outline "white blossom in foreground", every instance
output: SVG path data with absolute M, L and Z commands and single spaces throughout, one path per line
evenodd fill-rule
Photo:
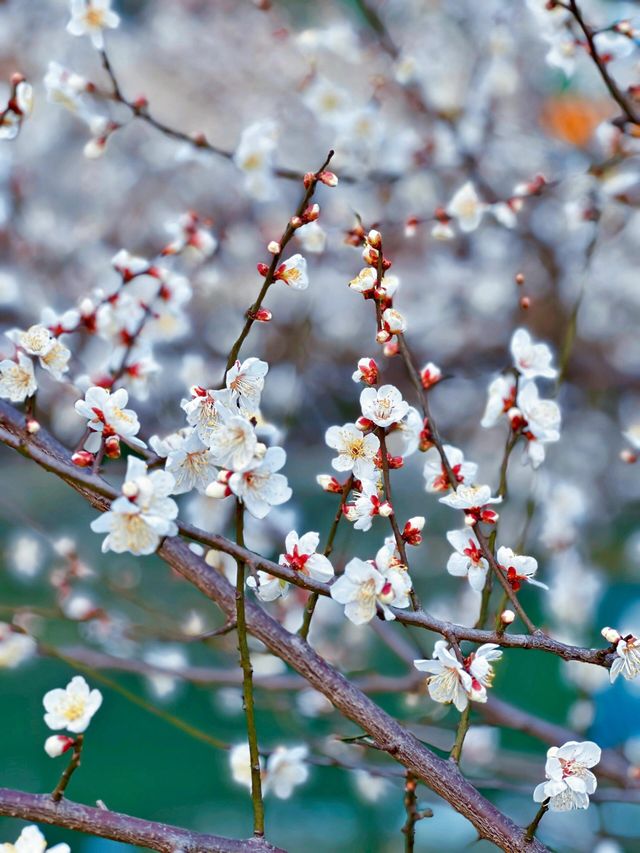
M 225 410 L 221 410 L 222 418 L 218 429 L 213 432 L 211 436 L 210 446 L 212 455 L 218 465 L 226 469 L 234 471 L 241 471 L 249 467 L 260 449 L 264 450 L 264 445 L 259 444 L 254 426 L 249 420 L 239 414 L 229 416 Z
M 616 656 L 610 668 L 610 680 L 612 684 L 621 675 L 627 680 L 633 680 L 640 672 L 640 639 L 631 634 L 622 635 L 612 628 L 604 628 L 601 633 L 606 640 L 616 646 Z
M 351 471 L 356 479 L 374 480 L 376 471 L 374 461 L 380 446 L 379 438 L 371 433 L 364 435 L 353 423 L 348 423 L 341 426 L 330 426 L 326 432 L 325 437 L 326 443 L 329 447 L 338 451 L 338 456 L 332 460 L 332 467 L 337 471 Z
M 527 447 L 527 453 L 533 467 L 537 468 L 545 459 L 545 444 L 559 441 L 560 437 L 561 412 L 557 404 L 551 400 L 540 399 L 537 387 L 534 382 L 525 382 L 518 392 L 517 397 L 517 408 L 508 412 L 512 424 L 520 426 L 528 442 Z
M 427 492 L 434 493 L 442 491 L 447 491 L 450 487 L 449 477 L 436 447 L 431 447 L 425 454 L 423 473 Z M 479 469 L 476 463 L 465 461 L 463 452 L 459 448 L 449 445 L 444 445 L 443 449 L 451 469 L 458 484 L 471 482 Z
M 279 563 L 316 580 L 327 583 L 333 576 L 334 572 L 331 562 L 326 556 L 316 553 L 319 546 L 319 534 L 315 532 L 309 532 L 299 537 L 296 531 L 290 531 L 285 540 L 286 553 L 280 555 Z
M 497 521 L 498 515 L 495 511 L 487 509 L 487 505 L 501 503 L 503 497 L 492 497 L 490 485 L 460 485 L 456 491 L 439 499 L 441 503 L 445 504 L 455 509 L 464 510 L 466 518 L 466 523 L 472 526 L 479 521 L 491 524 Z
M 14 629 L 7 623 L 0 622 L 0 668 L 15 669 L 35 655 L 37 645 L 34 639 L 28 635 Z
M 353 501 L 344 505 L 344 514 L 348 521 L 354 524 L 354 529 L 360 530 L 364 532 L 370 530 L 375 516 L 389 517 L 393 512 L 391 504 L 387 501 L 382 501 L 379 496 L 376 482 L 363 479 L 361 491 L 353 491 Z
M 56 380 L 61 380 L 63 375 L 68 369 L 68 362 L 71 356 L 70 350 L 55 337 L 48 328 L 41 324 L 34 324 L 26 330 L 13 329 L 6 332 L 6 336 L 18 347 L 32 357 L 37 357 L 41 366 L 53 375 Z
M 128 401 L 128 392 L 122 388 L 112 392 L 99 386 L 92 386 L 86 391 L 84 400 L 78 400 L 75 404 L 75 410 L 82 417 L 87 418 L 87 427 L 93 432 L 86 440 L 84 447 L 90 452 L 97 452 L 103 440 L 113 436 L 121 437 L 128 443 L 138 447 L 146 447 L 145 443 L 136 437 L 140 427 L 137 415 L 133 410 L 124 408 Z
M 543 343 L 535 344 L 527 330 L 520 328 L 515 331 L 510 344 L 511 352 L 514 361 L 514 365 L 525 379 L 532 379 L 537 377 L 552 378 L 557 377 L 557 370 L 551 364 L 553 356 L 549 347 Z
M 408 403 L 403 399 L 400 391 L 394 385 L 385 385 L 378 388 L 367 387 L 361 392 L 360 401 L 363 416 L 378 426 L 387 427 L 400 421 L 406 415 L 409 408 Z
M 67 31 L 74 36 L 80 36 L 89 35 L 96 50 L 102 50 L 104 46 L 103 30 L 107 28 L 116 28 L 119 24 L 120 18 L 111 8 L 111 0 L 70 0 L 70 6 L 71 18 L 67 25 Z
M 294 254 L 279 266 L 276 272 L 275 279 L 280 280 L 290 287 L 295 290 L 306 290 L 309 285 L 309 281 L 307 273 L 307 263 L 305 258 L 300 254 Z
M 82 676 L 74 676 L 65 688 L 56 688 L 46 693 L 43 699 L 43 703 L 45 710 L 44 721 L 49 728 L 54 730 L 65 729 L 74 733 L 81 733 L 86 730 L 93 716 L 102 704 L 102 695 L 98 689 L 91 690 Z
M 178 529 L 175 522 L 178 512 L 177 504 L 169 497 L 175 486 L 174 476 L 165 471 L 157 471 L 147 474 L 147 464 L 142 460 L 129 456 L 125 481 L 122 487 L 122 496 L 113 501 L 109 510 L 90 523 L 94 532 L 108 534 L 102 544 L 102 552 L 111 550 L 117 553 L 129 552 L 135 555 L 147 555 L 156 551 L 163 537 L 176 535 Z
M 184 494 L 195 488 L 199 493 L 204 493 L 207 487 L 216 477 L 217 473 L 216 460 L 211 450 L 204 445 L 195 431 L 185 430 L 180 433 L 176 433 L 161 441 L 156 435 L 150 439 L 150 446 L 160 457 L 166 457 L 165 470 L 173 476 L 175 481 L 172 494 Z
M 375 288 L 377 281 L 377 272 L 373 267 L 369 266 L 362 269 L 354 279 L 350 280 L 349 287 L 354 290 L 363 294 L 370 293 Z
M 475 230 L 479 225 L 487 206 L 478 196 L 474 186 L 471 182 L 467 182 L 456 192 L 447 207 L 446 211 L 448 215 L 456 219 L 460 228 L 464 232 L 470 232 Z
M 464 711 L 471 700 L 483 703 L 487 701 L 487 688 L 491 686 L 494 675 L 492 662 L 500 659 L 502 654 L 497 645 L 492 643 L 484 644 L 461 661 L 456 656 L 448 647 L 444 640 L 438 640 L 435 645 L 432 659 L 414 660 L 414 665 L 418 670 L 431 673 L 427 681 L 427 688 L 430 696 L 433 700 L 444 704 L 453 703 L 460 712 Z
M 505 571 L 508 580 L 513 590 L 518 592 L 523 582 L 529 583 L 548 590 L 548 586 L 534 579 L 538 566 L 537 560 L 533 557 L 522 555 L 516 555 L 511 548 L 502 546 L 498 549 L 496 557 L 497 561 Z
M 0 853 L 46 853 L 70 853 L 70 847 L 65 843 L 58 844 L 53 847 L 47 847 L 47 842 L 38 827 L 34 825 L 24 827 L 21 833 L 15 844 L 9 843 L 0 844 Z
M 302 784 L 308 779 L 309 773 L 308 765 L 305 760 L 308 755 L 308 749 L 306 745 L 291 747 L 277 746 L 268 758 L 266 768 L 264 784 L 264 794 L 273 793 L 278 799 L 288 799 L 298 785 Z
M 471 587 L 478 592 L 483 591 L 489 566 L 481 551 L 478 541 L 472 529 L 466 527 L 461 530 L 453 530 L 446 533 L 447 539 L 455 550 L 448 560 L 446 568 L 449 575 L 467 578 Z
M 534 801 L 541 803 L 549 798 L 549 811 L 566 811 L 574 809 L 586 809 L 589 805 L 589 795 L 595 792 L 597 785 L 596 778 L 590 769 L 599 763 L 601 756 L 601 749 L 596 743 L 589 741 L 583 742 L 569 741 L 560 747 L 551 747 L 547 752 L 547 758 L 545 769 L 547 780 L 536 787 L 533 794 Z
M 289 500 L 292 494 L 285 475 L 277 473 L 284 465 L 286 461 L 286 453 L 281 447 L 269 447 L 261 459 L 257 459 L 254 465 L 241 472 L 235 472 L 229 479 L 228 486 L 235 495 L 242 500 L 246 508 L 255 518 L 262 519 L 267 515 L 273 506 L 277 506 Z
M 13 402 L 23 402 L 29 397 L 36 393 L 37 387 L 32 360 L 20 350 L 17 354 L 17 361 L 7 359 L 0 361 L 0 396 Z
M 405 607 L 409 605 L 405 580 L 396 569 L 384 573 L 375 568 L 370 562 L 366 562 L 358 558 L 352 558 L 345 567 L 344 573 L 331 585 L 331 597 L 339 603 L 345 605 L 345 616 L 355 624 L 363 624 L 370 621 L 375 615 L 379 603 L 386 619 L 395 619 L 389 605 Z
M 226 374 L 226 386 L 231 392 L 232 399 L 238 400 L 241 408 L 252 414 L 259 409 L 261 395 L 264 385 L 265 377 L 269 368 L 268 363 L 252 356 L 241 363 L 237 359 Z

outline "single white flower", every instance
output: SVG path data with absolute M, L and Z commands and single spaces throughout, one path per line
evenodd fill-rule
M 235 782 L 248 788 L 251 788 L 251 765 L 249 744 L 243 743 L 232 747 L 229 753 L 229 761 L 232 778 Z M 263 764 L 262 757 L 260 760 L 260 767 L 262 772 Z
M 0 844 L 0 853 L 46 853 L 70 853 L 70 846 L 64 843 L 58 844 L 52 847 L 47 847 L 47 842 L 37 826 L 31 825 L 22 829 L 21 833 L 15 844 L 8 843 Z
M 273 794 L 280 799 L 287 799 L 292 795 L 294 788 L 308 780 L 309 772 L 308 766 L 305 760 L 308 755 L 308 746 L 304 746 L 288 747 L 280 746 L 276 747 L 267 760 L 265 777 L 264 792 Z
M 178 529 L 174 520 L 178 513 L 177 503 L 169 497 L 175 486 L 174 476 L 165 471 L 154 471 L 148 475 L 146 462 L 129 455 L 125 482 L 122 487 L 122 496 L 113 501 L 109 510 L 101 515 L 91 523 L 91 529 L 98 533 L 107 533 L 102 545 L 102 552 L 111 550 L 117 553 L 129 552 L 135 555 L 147 555 L 156 551 L 163 537 L 176 535 Z
M 408 606 L 406 582 L 400 577 L 401 573 L 394 570 L 386 573 L 379 571 L 371 563 L 353 557 L 347 564 L 343 574 L 331 585 L 331 597 L 337 602 L 345 605 L 345 616 L 355 624 L 363 624 L 370 621 L 375 615 L 379 603 L 387 620 L 395 618 L 388 605 Z
M 482 645 L 465 659 L 464 665 L 472 680 L 469 698 L 474 701 L 483 703 L 487 702 L 487 689 L 492 685 L 494 674 L 492 663 L 502 658 L 502 652 L 496 643 L 487 643 Z
M 244 174 L 245 188 L 249 194 L 258 200 L 265 201 L 273 197 L 275 193 L 274 166 L 274 155 L 277 145 L 278 129 L 276 123 L 270 120 L 263 120 L 254 123 L 243 130 L 233 158 L 234 163 Z
M 282 281 L 294 290 L 306 290 L 309 285 L 309 281 L 307 273 L 307 263 L 305 258 L 300 254 L 294 254 L 279 266 L 276 272 L 275 278 Z
M 518 391 L 517 398 L 517 415 L 523 419 L 522 429 L 523 435 L 528 439 L 527 451 L 533 467 L 537 468 L 545 458 L 545 444 L 556 442 L 560 439 L 561 412 L 555 401 L 540 399 L 538 389 L 534 382 L 529 381 L 522 384 Z
M 288 501 L 292 495 L 292 491 L 288 484 L 286 476 L 277 473 L 284 465 L 286 461 L 286 453 L 281 447 L 269 447 L 261 459 L 256 460 L 256 464 L 246 470 L 232 474 L 228 483 L 230 489 L 244 504 L 247 510 L 256 518 L 264 518 L 272 508 Z
M 523 582 L 529 583 L 548 590 L 548 586 L 534 579 L 538 566 L 537 560 L 533 557 L 522 555 L 516 555 L 511 548 L 501 546 L 497 552 L 496 558 L 499 565 L 501 565 L 513 590 L 518 592 Z
M 319 254 L 323 252 L 326 246 L 327 236 L 324 230 L 317 221 L 312 221 L 296 229 L 296 237 L 300 242 L 304 251 L 313 254 Z
M 64 729 L 74 733 L 81 733 L 86 730 L 93 716 L 102 704 L 102 695 L 98 689 L 91 690 L 82 676 L 74 676 L 65 688 L 56 688 L 46 693 L 43 699 L 43 703 L 45 710 L 44 720 L 47 726 L 53 730 Z
M 460 228 L 464 232 L 470 232 L 475 230 L 479 225 L 486 209 L 487 205 L 479 199 L 475 188 L 471 182 L 467 182 L 461 188 L 457 190 L 446 209 L 447 214 L 456 219 Z
M 450 487 L 449 477 L 436 447 L 431 447 L 425 454 L 423 472 L 427 492 L 433 493 L 447 491 Z M 449 445 L 444 445 L 443 449 L 454 476 L 458 484 L 467 484 L 475 477 L 478 467 L 476 463 L 465 461 L 463 452 L 459 448 Z
M 85 443 L 85 449 L 94 453 L 99 450 L 102 440 L 114 436 L 118 436 L 124 439 L 126 443 L 143 448 L 147 445 L 136 436 L 140 428 L 140 424 L 136 412 L 125 408 L 128 401 L 128 394 L 126 390 L 121 388 L 111 393 L 108 389 L 98 386 L 92 386 L 86 391 L 84 400 L 78 400 L 75 404 L 75 410 L 82 417 L 87 419 L 87 427 L 92 431 Z
M 448 531 L 446 535 L 449 542 L 456 551 L 449 557 L 446 568 L 449 575 L 461 577 L 467 577 L 471 588 L 479 592 L 483 590 L 489 566 L 483 555 L 475 533 L 468 527 L 461 530 Z
M 549 810 L 554 811 L 566 811 L 574 809 L 586 809 L 589 805 L 589 795 L 595 792 L 598 781 L 590 769 L 600 762 L 601 748 L 593 742 L 568 741 L 560 747 L 551 747 L 547 752 L 547 759 L 545 767 L 546 782 L 541 783 L 534 789 L 533 801 L 542 803 L 549 798 Z
M 433 654 L 433 659 L 414 660 L 414 666 L 420 671 L 429 672 L 430 676 L 427 680 L 427 688 L 430 696 L 434 701 L 445 704 L 452 703 L 461 712 L 467 708 L 471 686 L 471 677 L 452 651 L 448 647 L 446 641 L 440 640 L 435 643 Z
M 0 397 L 8 399 L 12 402 L 23 402 L 35 393 L 38 386 L 35 378 L 32 360 L 21 351 L 17 352 L 17 361 L 7 359 L 0 361 Z
M 51 61 L 43 81 L 47 92 L 47 100 L 61 105 L 72 112 L 85 113 L 85 105 L 83 97 L 87 91 L 88 81 L 83 77 L 55 62 Z
M 611 665 L 610 672 L 610 680 L 613 684 L 620 674 L 627 680 L 633 680 L 640 672 L 640 639 L 631 634 L 621 635 L 612 629 L 603 629 L 602 633 L 605 638 L 616 645 L 616 656 Z
M 265 377 L 269 368 L 267 363 L 257 358 L 251 357 L 241 363 L 237 360 L 228 371 L 226 377 L 226 386 L 231 392 L 232 400 L 238 400 L 241 408 L 252 414 L 259 409 L 261 395 L 264 385 Z
M 550 365 L 553 357 L 550 348 L 544 343 L 534 344 L 528 330 L 521 328 L 515 331 L 512 337 L 510 347 L 515 366 L 525 379 L 532 379 L 538 377 L 553 378 L 557 376 L 557 370 Z
M 362 485 L 361 491 L 353 491 L 353 501 L 344 505 L 344 513 L 348 521 L 354 523 L 354 529 L 361 530 L 365 532 L 371 529 L 373 518 L 378 515 L 387 517 L 394 513 L 390 503 L 380 499 L 376 482 L 366 479 L 361 481 Z
M 337 450 L 338 454 L 332 461 L 332 467 L 337 471 L 352 471 L 354 476 L 358 479 L 372 480 L 377 476 L 374 461 L 380 446 L 379 438 L 372 433 L 365 435 L 353 424 L 348 423 L 341 426 L 330 426 L 326 432 L 325 437 L 326 444 L 331 448 Z
M 70 6 L 71 18 L 67 25 L 67 31 L 74 36 L 80 36 L 89 35 L 96 50 L 102 50 L 104 46 L 103 29 L 119 27 L 120 18 L 111 8 L 111 0 L 70 0 Z
M 188 430 L 184 435 L 176 435 L 177 441 L 173 440 L 173 446 L 167 449 L 166 457 L 165 470 L 173 476 L 176 481 L 171 494 L 182 494 L 190 491 L 195 488 L 199 493 L 204 493 L 207 487 L 217 476 L 216 460 L 211 450 L 204 445 L 195 431 Z M 170 436 L 169 441 L 174 437 Z
M 194 427 L 199 437 L 206 446 L 210 446 L 214 433 L 221 425 L 223 415 L 230 415 L 237 414 L 237 409 L 234 405 L 230 390 L 207 390 L 199 386 L 193 386 L 192 391 L 192 400 L 182 400 L 181 405 L 187 416 L 187 422 Z
M 501 503 L 502 497 L 491 497 L 491 488 L 487 485 L 460 485 L 456 491 L 439 499 L 441 503 L 443 503 L 453 508 L 468 511 L 479 510 L 489 504 L 496 504 Z
M 360 271 L 356 277 L 349 282 L 349 287 L 356 291 L 364 294 L 370 292 L 375 288 L 377 281 L 377 272 L 373 267 L 367 266 Z
M 401 393 L 394 385 L 384 385 L 376 389 L 372 387 L 365 388 L 360 394 L 360 403 L 362 411 L 364 417 L 372 421 L 378 426 L 387 427 L 400 421 L 407 414 L 409 407 L 407 402 L 403 400 Z
M 389 307 L 384 310 L 381 317 L 384 330 L 390 335 L 399 334 L 405 332 L 407 328 L 407 324 L 406 319 L 402 313 L 396 309 Z
M 299 537 L 296 531 L 290 531 L 285 540 L 286 553 L 280 555 L 279 560 L 280 565 L 286 566 L 296 571 L 309 576 L 314 579 L 326 583 L 334 576 L 334 571 L 330 561 L 327 557 L 317 552 L 319 544 L 319 534 L 315 532 L 309 532 Z
M 233 471 L 242 471 L 251 465 L 255 458 L 259 448 L 264 449 L 264 445 L 259 445 L 255 429 L 252 423 L 240 414 L 229 416 L 225 410 L 221 410 L 222 418 L 218 429 L 212 433 L 210 443 L 211 453 L 217 465 Z
M 6 336 L 17 346 L 21 348 L 29 355 L 39 357 L 46 355 L 55 343 L 55 339 L 47 327 L 40 324 L 34 324 L 26 330 L 13 329 L 6 332 Z
M 258 570 L 257 577 L 251 576 L 247 577 L 247 586 L 256 591 L 256 593 L 261 600 L 267 602 L 273 601 L 280 597 L 286 597 L 289 590 L 289 583 L 285 580 L 262 570 Z

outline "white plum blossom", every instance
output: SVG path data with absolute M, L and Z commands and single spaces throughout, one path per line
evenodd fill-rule
M 332 461 L 332 467 L 337 471 L 352 471 L 354 476 L 358 479 L 374 480 L 376 472 L 374 461 L 380 447 L 379 438 L 372 433 L 365 435 L 352 423 L 348 423 L 341 426 L 330 426 L 326 432 L 325 437 L 326 444 L 331 448 L 337 450 L 338 454 Z
M 309 281 L 307 273 L 307 263 L 305 258 L 300 254 L 294 254 L 281 264 L 276 271 L 276 278 L 282 281 L 291 288 L 295 290 L 306 290 L 309 285 Z
M 502 566 L 509 582 L 514 591 L 518 591 L 522 583 L 526 582 L 548 590 L 548 586 L 534 579 L 538 566 L 537 560 L 529 556 L 515 554 L 511 548 L 502 546 L 498 549 L 496 557 L 498 564 Z
M 163 255 L 183 254 L 199 262 L 203 261 L 214 253 L 218 245 L 217 239 L 207 228 L 203 227 L 199 217 L 194 212 L 187 212 L 179 217 L 178 221 L 166 223 L 166 231 L 175 238 L 163 249 Z
M 446 211 L 449 216 L 456 219 L 460 228 L 464 232 L 470 232 L 475 230 L 479 225 L 487 206 L 478 196 L 475 188 L 471 182 L 467 182 L 457 190 L 448 205 Z
M 489 384 L 488 391 L 488 397 L 484 414 L 481 422 L 481 426 L 487 428 L 494 426 L 498 421 L 502 415 L 506 414 L 515 405 L 516 397 L 516 383 L 512 375 L 502 375 L 497 377 Z
M 52 847 L 47 847 L 47 842 L 43 835 L 37 826 L 30 825 L 23 828 L 19 837 L 14 844 L 8 842 L 0 844 L 0 853 L 70 853 L 70 848 L 68 844 L 64 843 L 57 844 Z
M 463 485 L 459 486 L 457 490 L 439 499 L 443 503 L 455 509 L 463 510 L 472 522 L 481 520 L 491 524 L 499 517 L 494 511 L 485 509 L 486 505 L 502 503 L 502 497 L 492 497 L 490 485 Z
M 616 656 L 611 665 L 610 672 L 610 680 L 613 684 L 620 674 L 627 680 L 633 680 L 640 672 L 640 640 L 632 634 L 622 635 L 613 628 L 604 628 L 601 633 L 610 643 L 615 645 Z
M 144 448 L 146 444 L 136 437 L 140 427 L 137 415 L 133 410 L 124 408 L 128 401 L 128 393 L 123 387 L 113 392 L 99 386 L 92 386 L 86 391 L 84 400 L 78 400 L 75 404 L 75 410 L 82 417 L 87 418 L 87 427 L 93 432 L 87 439 L 84 446 L 89 452 L 97 452 L 103 440 L 112 436 L 117 436 L 134 446 Z
M 277 145 L 278 128 L 276 123 L 271 120 L 262 120 L 254 123 L 244 129 L 233 157 L 234 164 L 244 173 L 244 182 L 245 188 L 250 195 L 261 202 L 271 199 L 275 193 L 274 168 L 274 155 Z
M 80 36 L 89 35 L 96 50 L 102 50 L 104 46 L 103 30 L 107 28 L 116 28 L 119 24 L 120 18 L 111 8 L 111 0 L 70 0 L 70 6 L 71 18 L 67 25 L 67 31 L 74 36 Z
M 528 331 L 522 328 L 515 331 L 512 337 L 510 347 L 515 367 L 525 379 L 532 379 L 537 377 L 552 378 L 557 377 L 557 370 L 551 366 L 553 356 L 549 347 L 543 343 L 534 343 Z
M 264 386 L 265 378 L 269 368 L 267 363 L 257 358 L 251 357 L 242 362 L 237 359 L 226 374 L 226 387 L 230 390 L 232 399 L 238 401 L 241 408 L 251 414 L 259 410 L 261 394 Z
M 231 393 L 228 389 L 220 390 L 207 390 L 199 386 L 194 386 L 191 390 L 192 400 L 182 400 L 181 405 L 187 416 L 187 421 L 189 425 L 194 427 L 199 437 L 205 445 L 210 446 L 213 435 L 221 424 L 223 415 L 235 415 Z
M 427 688 L 430 696 L 433 700 L 444 704 L 453 703 L 460 712 L 465 710 L 470 700 L 482 703 L 487 702 L 487 688 L 491 686 L 494 675 L 492 662 L 501 659 L 502 653 L 497 644 L 491 643 L 483 644 L 460 662 L 444 640 L 438 640 L 435 645 L 432 659 L 414 660 L 414 665 L 418 670 L 432 673 L 427 680 Z
M 363 383 L 367 385 L 375 385 L 378 378 L 378 368 L 374 359 L 364 357 L 358 360 L 356 371 L 352 375 L 352 380 L 357 383 Z
M 35 655 L 37 648 L 37 644 L 35 640 L 27 634 L 15 629 L 10 625 L 6 623 L 0 622 L 0 669 L 15 669 Z
M 533 467 L 537 468 L 545 458 L 545 444 L 559 441 L 560 437 L 561 412 L 557 404 L 551 400 L 540 399 L 538 389 L 534 382 L 526 382 L 518 389 L 517 400 L 517 409 L 515 413 L 515 423 L 520 424 L 524 435 L 528 440 L 527 453 Z M 514 423 L 512 411 L 510 417 Z
M 260 445 L 257 438 L 255 428 L 251 422 L 239 414 L 229 416 L 225 410 L 221 410 L 222 418 L 220 425 L 211 435 L 210 443 L 211 453 L 217 465 L 233 471 L 241 471 L 250 466 L 260 448 L 264 449 L 264 445 Z
M 34 394 L 38 387 L 36 382 L 32 360 L 21 351 L 17 352 L 17 360 L 7 359 L 0 361 L 0 396 L 13 402 L 23 402 Z
M 150 445 L 156 454 L 166 458 L 165 470 L 173 476 L 175 481 L 172 494 L 184 494 L 195 488 L 199 493 L 204 493 L 207 487 L 217 476 L 217 462 L 211 450 L 205 446 L 194 430 L 186 429 L 178 433 L 173 434 L 162 440 L 154 436 L 150 439 Z
M 590 769 L 599 763 L 601 756 L 601 749 L 596 743 L 589 741 L 582 742 L 568 741 L 560 747 L 551 747 L 547 752 L 547 760 L 545 766 L 545 773 L 547 780 L 536 787 L 533 794 L 534 801 L 541 803 L 549 800 L 548 805 L 549 811 L 566 811 L 574 809 L 586 809 L 589 805 L 589 796 L 595 792 L 598 781 Z
M 388 605 L 408 606 L 407 588 L 401 572 L 394 569 L 384 573 L 375 568 L 370 562 L 366 562 L 358 558 L 353 558 L 346 564 L 344 572 L 331 586 L 331 597 L 339 603 L 345 605 L 345 616 L 356 625 L 367 623 L 375 616 L 379 604 L 382 609 L 386 620 L 396 618 Z
M 83 733 L 87 728 L 93 716 L 101 706 L 103 697 L 99 690 L 95 689 L 90 690 L 89 686 L 83 676 L 74 676 L 64 689 L 56 688 L 46 693 L 43 699 L 43 703 L 45 710 L 44 721 L 49 728 L 54 730 L 65 729 L 73 733 Z
M 355 278 L 349 282 L 349 287 L 358 292 L 365 294 L 370 292 L 375 288 L 377 281 L 377 271 L 372 267 L 369 266 L 362 269 Z
M 413 407 L 409 406 L 405 415 L 402 420 L 394 424 L 387 434 L 385 441 L 388 453 L 394 456 L 408 457 L 417 451 L 420 443 L 420 438 L 424 425 L 423 416 Z
M 384 385 L 376 389 L 371 387 L 363 389 L 360 396 L 360 403 L 363 415 L 378 426 L 387 427 L 400 421 L 407 414 L 409 407 L 407 402 L 403 400 L 401 393 L 394 385 Z
M 255 464 L 243 471 L 233 473 L 229 479 L 228 485 L 231 490 L 244 504 L 246 508 L 255 518 L 262 519 L 267 515 L 273 506 L 277 506 L 289 500 L 292 494 L 285 475 L 277 473 L 284 465 L 286 461 L 286 453 L 281 447 L 269 447 L 262 458 L 256 459 Z
M 365 532 L 371 529 L 373 518 L 377 515 L 384 517 L 390 516 L 393 512 L 391 504 L 380 499 L 376 482 L 364 479 L 361 491 L 353 491 L 353 502 L 344 505 L 344 513 L 347 519 L 354 524 L 354 529 L 361 530 Z
M 280 597 L 285 597 L 289 591 L 289 585 L 287 581 L 262 570 L 257 570 L 257 577 L 251 576 L 247 578 L 247 586 L 256 591 L 256 593 L 261 600 L 267 602 L 273 601 Z
M 312 221 L 296 229 L 296 237 L 300 242 L 304 251 L 313 254 L 319 254 L 323 252 L 326 246 L 327 236 L 324 230 L 317 221 Z
M 483 556 L 476 536 L 472 529 L 466 527 L 461 530 L 448 531 L 446 535 L 449 542 L 456 551 L 449 556 L 446 568 L 449 575 L 467 578 L 472 589 L 481 592 L 484 587 L 489 566 L 487 561 Z
M 450 482 L 440 456 L 436 447 L 431 447 L 425 454 L 423 473 L 426 483 L 426 491 L 432 493 L 447 491 L 450 487 Z M 463 452 L 459 448 L 449 445 L 444 445 L 443 450 L 458 484 L 466 484 L 475 477 L 478 467 L 476 463 L 465 461 Z
M 243 743 L 232 747 L 229 753 L 229 761 L 232 778 L 237 783 L 247 787 L 251 789 L 251 768 L 250 749 L 248 743 Z M 262 772 L 263 764 L 262 759 L 260 756 L 260 767 Z
M 82 114 L 87 110 L 83 97 L 87 92 L 88 81 L 80 75 L 52 60 L 43 81 L 47 92 L 47 100 L 53 103 L 58 103 L 70 111 Z
M 13 329 L 6 332 L 7 337 L 18 347 L 31 356 L 38 357 L 40 365 L 52 374 L 57 381 L 62 380 L 62 374 L 68 370 L 68 364 L 71 354 L 68 348 L 63 344 L 51 333 L 50 329 L 41 324 L 35 324 L 25 331 Z
M 407 327 L 406 318 L 396 308 L 389 307 L 384 310 L 381 317 L 384 330 L 391 335 L 400 334 L 406 331 Z
M 298 785 L 302 784 L 308 779 L 309 773 L 308 765 L 305 760 L 308 755 L 308 749 L 306 745 L 292 747 L 278 746 L 268 757 L 266 767 L 264 785 L 264 794 L 273 793 L 278 799 L 288 799 Z
M 309 532 L 299 537 L 296 531 L 290 531 L 285 540 L 285 553 L 280 555 L 279 563 L 316 580 L 327 583 L 333 576 L 334 571 L 331 563 L 327 557 L 317 552 L 320 538 L 318 532 Z
M 122 487 L 122 496 L 113 501 L 109 510 L 90 523 L 94 532 L 108 534 L 102 544 L 102 551 L 129 552 L 135 555 L 147 555 L 156 551 L 163 537 L 176 535 L 178 529 L 175 520 L 179 511 L 175 501 L 169 497 L 175 486 L 174 476 L 165 471 L 154 471 L 148 475 L 146 462 L 129 455 L 125 481 Z

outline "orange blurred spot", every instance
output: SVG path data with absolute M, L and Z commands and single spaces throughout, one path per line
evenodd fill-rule
M 589 142 L 595 129 L 601 122 L 612 114 L 611 106 L 605 101 L 595 101 L 575 96 L 563 96 L 547 99 L 543 105 L 540 116 L 540 122 L 543 128 L 551 135 L 563 141 L 579 147 L 585 147 Z

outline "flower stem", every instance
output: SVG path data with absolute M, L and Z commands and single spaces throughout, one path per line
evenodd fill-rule
M 525 841 L 531 841 L 534 837 L 538 826 L 542 818 L 549 808 L 549 800 L 547 799 L 542 804 L 533 820 L 526 829 L 525 836 Z
M 84 739 L 84 734 L 79 734 L 75 739 L 72 756 L 68 766 L 63 773 L 56 787 L 52 793 L 52 798 L 55 802 L 59 802 L 63 797 L 68 784 L 74 772 L 80 765 L 81 755 Z
M 248 645 L 245 606 L 245 562 L 237 560 L 236 589 L 235 595 L 238 645 L 241 666 L 243 673 L 243 701 L 246 720 L 251 767 L 251 793 L 253 805 L 254 825 L 254 837 L 264 837 L 264 807 L 262 793 L 260 758 L 256 731 L 253 686 L 253 673 Z M 240 500 L 236 500 L 236 542 L 244 548 L 244 508 Z
M 450 760 L 456 763 L 459 763 L 465 738 L 469 727 L 471 706 L 468 703 L 467 706 L 461 715 L 459 722 L 453 747 L 450 754 Z

